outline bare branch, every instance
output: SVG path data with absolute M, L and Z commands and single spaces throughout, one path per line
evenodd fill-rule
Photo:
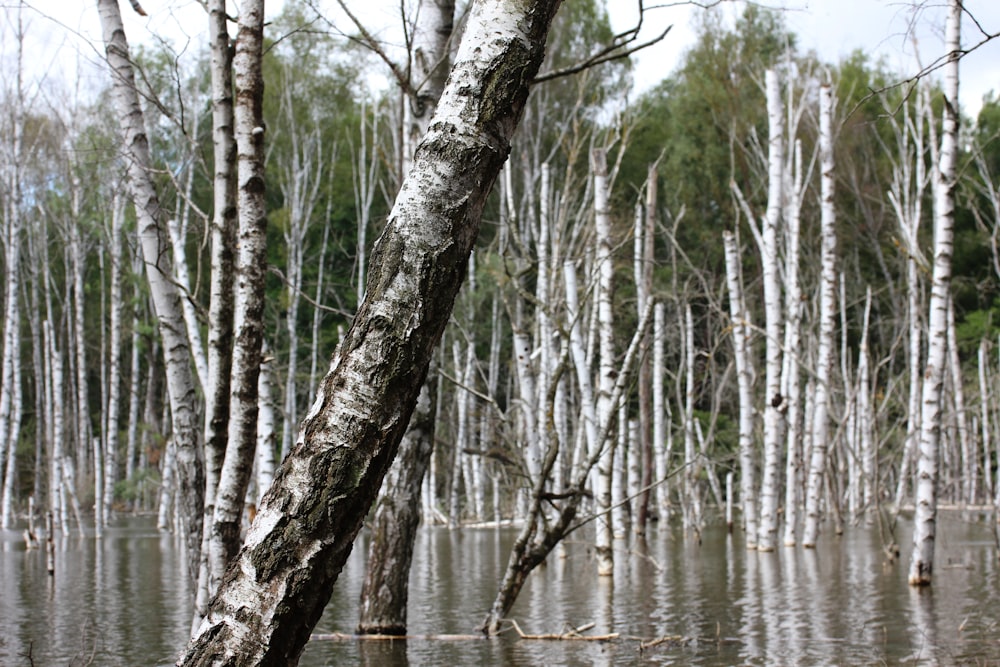
M 610 44 L 585 60 L 572 66 L 539 75 L 531 83 L 536 84 L 558 78 L 565 77 L 604 63 L 619 59 L 626 58 L 633 54 L 656 44 L 663 40 L 674 26 L 670 25 L 658 36 L 648 41 L 627 49 L 623 47 L 636 39 L 637 28 L 620 34 L 614 38 Z M 622 41 L 618 41 L 625 35 L 631 35 Z

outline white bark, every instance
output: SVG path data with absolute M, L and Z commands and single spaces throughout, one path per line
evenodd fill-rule
M 378 143 L 373 139 L 369 148 L 369 131 L 366 110 L 368 104 L 362 104 L 362 116 L 360 128 L 360 138 L 361 142 L 354 167 L 354 184 L 355 207 L 358 218 L 357 223 L 357 303 L 360 304 L 364 298 L 367 278 L 367 235 L 370 224 L 371 209 L 377 187 L 375 180 L 377 166 L 379 161 L 377 155 Z M 371 134 L 377 137 L 380 115 L 377 106 L 372 113 Z
M 168 246 L 162 227 L 162 213 L 149 171 L 150 161 L 148 144 L 131 61 L 117 0 L 99 0 L 98 6 L 103 30 L 106 54 L 112 78 L 115 107 L 122 133 L 129 180 L 138 220 L 139 237 L 146 265 L 146 272 L 162 336 L 172 420 L 172 438 L 176 445 L 183 512 L 186 522 L 185 540 L 188 554 L 188 571 L 192 577 L 198 572 L 204 490 L 203 470 L 199 454 L 196 420 L 194 379 L 190 367 L 190 352 L 185 332 L 179 293 L 173 283 L 169 257 L 164 251 Z
M 799 481 L 802 458 L 801 445 L 802 436 L 801 385 L 799 359 L 802 335 L 802 313 L 803 309 L 802 290 L 799 278 L 801 203 L 803 188 L 802 141 L 795 141 L 792 175 L 786 194 L 785 217 L 786 222 L 785 273 L 785 348 L 783 390 L 788 404 L 787 422 L 785 484 L 784 546 L 796 545 L 796 530 L 799 520 Z
M 596 294 L 599 345 L 598 378 L 596 401 L 597 418 L 603 432 L 614 417 L 615 406 L 611 403 L 611 396 L 615 382 L 614 347 L 613 333 L 614 323 L 612 296 L 614 271 L 612 253 L 611 226 L 608 177 L 606 154 L 603 149 L 595 149 L 591 154 L 591 168 L 594 184 L 594 199 L 597 287 Z M 595 546 L 598 574 L 602 576 L 610 576 L 613 572 L 612 529 L 610 512 L 611 502 L 611 478 L 613 470 L 615 452 L 613 446 L 609 446 L 603 452 L 599 461 L 595 483 L 595 501 L 597 513 Z
M 767 70 L 766 75 L 766 91 L 769 133 L 768 154 L 768 192 L 767 209 L 762 231 L 761 248 L 764 291 L 766 347 L 764 422 L 764 449 L 763 480 L 761 490 L 760 519 L 757 546 L 759 551 L 773 551 L 776 545 L 778 526 L 778 501 L 780 482 L 781 441 L 786 400 L 781 394 L 782 350 L 782 299 L 779 272 L 779 241 L 778 232 L 782 210 L 784 147 L 782 108 L 779 82 L 775 70 Z
M 702 524 L 701 490 L 698 482 L 701 468 L 695 449 L 694 400 L 695 389 L 694 382 L 695 348 L 693 338 L 693 316 L 690 304 L 685 304 L 685 312 L 683 334 L 683 340 L 685 355 L 685 373 L 683 415 L 684 425 L 684 503 L 683 512 L 685 529 L 694 533 L 699 541 Z
M 958 470 L 961 481 L 960 487 L 956 489 L 959 504 L 975 504 L 975 492 L 978 485 L 978 474 L 977 457 L 971 435 L 972 431 L 969 422 L 966 407 L 961 364 L 958 351 L 953 299 L 949 299 L 947 315 L 947 365 L 951 375 L 952 393 L 954 412 L 953 412 L 959 445 L 960 460 Z
M 134 476 L 139 436 L 141 379 L 140 372 L 140 347 L 139 312 L 132 312 L 132 326 L 130 345 L 131 350 L 129 392 L 129 405 L 125 465 L 125 480 L 131 480 Z M 137 275 L 141 274 L 141 253 L 137 253 L 133 259 L 133 272 Z
M 902 127 L 896 126 L 895 130 L 899 153 L 889 197 L 897 219 L 906 254 L 908 348 L 907 363 L 909 384 L 906 440 L 895 493 L 896 512 L 901 507 L 911 478 L 912 461 L 917 448 L 920 420 L 922 309 L 920 265 L 924 263 L 918 240 L 918 234 L 925 191 L 929 181 L 925 163 L 926 146 L 925 127 L 929 113 L 926 87 L 921 87 L 915 107 L 915 117 L 911 118 L 909 112 L 910 106 L 905 104 Z
M 756 549 L 757 529 L 755 466 L 753 447 L 754 434 L 753 373 L 749 351 L 749 333 L 751 329 L 749 315 L 744 300 L 740 275 L 738 252 L 735 236 L 727 230 L 723 235 L 733 343 L 739 394 L 739 427 L 740 497 L 747 549 Z
M 232 54 L 228 24 L 226 0 L 211 0 L 208 4 L 211 70 L 213 158 L 213 213 L 210 225 L 211 246 L 210 255 L 211 271 L 209 283 L 210 298 L 207 335 L 204 436 L 205 464 L 205 493 L 200 560 L 192 630 L 199 624 L 206 611 L 209 598 L 209 568 L 208 555 L 215 510 L 215 498 L 228 440 L 232 359 L 233 317 L 233 257 L 235 249 L 236 201 L 236 147 L 234 135 L 232 68 Z
M 0 364 L 0 457 L 0 499 L 0 528 L 9 529 L 13 524 L 13 497 L 15 490 L 17 441 L 20 433 L 19 400 L 21 379 L 20 362 L 20 329 L 21 325 L 20 302 L 21 209 L 22 205 L 21 176 L 22 149 L 24 126 L 23 93 L 22 89 L 24 38 L 21 10 L 17 11 L 17 62 L 15 91 L 13 91 L 9 165 L 5 165 L 3 210 L 0 214 L 3 218 L 4 276 L 4 314 L 2 334 L 2 360 Z
M 172 249 L 174 280 L 181 293 L 181 303 L 186 333 L 188 340 L 199 386 L 205 389 L 208 381 L 208 370 L 206 356 L 200 330 L 200 324 L 191 293 L 191 284 L 185 244 L 187 235 L 187 226 L 175 217 L 168 217 L 166 225 Z M 184 195 L 190 197 L 191 178 L 188 182 L 189 192 Z
M 226 449 L 215 497 L 215 510 L 209 546 L 209 594 L 215 591 L 230 560 L 235 556 L 240 544 L 240 527 L 248 485 L 251 478 L 257 440 L 258 384 L 262 352 L 267 219 L 265 205 L 262 53 L 264 18 L 263 0 L 244 0 L 240 7 L 239 26 L 233 63 L 236 98 L 234 124 L 237 149 L 237 175 L 238 249 L 236 262 L 230 416 Z
M 869 510 L 874 508 L 877 480 L 876 476 L 877 456 L 874 441 L 874 409 L 872 403 L 869 339 L 869 325 L 872 302 L 872 291 L 870 285 L 867 289 L 862 331 L 862 337 L 859 347 L 859 357 L 858 378 L 856 394 L 858 441 L 858 453 L 861 485 L 858 496 L 860 507 Z
M 980 343 L 977 356 L 980 403 L 980 422 L 982 443 L 983 493 L 984 500 L 988 503 L 993 486 L 992 473 L 990 413 L 989 407 L 992 396 L 990 385 L 987 381 L 987 340 L 984 336 Z
M 509 151 L 509 143 L 543 54 L 545 37 L 559 0 L 487 0 L 474 4 L 463 43 L 427 138 L 422 143 L 374 251 L 366 298 L 332 362 L 294 448 L 281 467 L 240 552 L 181 664 L 284 665 L 296 663 L 329 598 L 334 584 L 405 431 L 435 347 L 440 340 L 464 275 L 486 198 Z
M 960 30 L 962 4 L 960 0 L 950 0 L 945 32 L 947 59 L 944 69 L 944 100 L 940 150 L 933 177 L 934 209 L 934 254 L 928 326 L 928 350 L 922 390 L 922 407 L 916 489 L 916 509 L 914 518 L 913 547 L 908 578 L 910 585 L 929 585 L 932 579 L 936 525 L 939 448 L 941 425 L 941 397 L 946 361 L 949 299 L 954 220 L 959 111 L 958 107 Z
M 566 260 L 563 264 L 563 273 L 566 297 L 566 315 L 568 322 L 570 350 L 576 374 L 580 399 L 582 422 L 581 427 L 585 437 L 586 447 L 586 458 L 591 459 L 598 456 L 602 446 L 600 437 L 603 427 L 599 420 L 596 408 L 595 394 L 589 365 L 587 361 L 581 318 L 578 294 L 576 270 L 572 261 Z M 575 469 L 574 474 L 578 473 L 580 469 Z M 584 465 L 581 459 L 580 466 Z
M 275 456 L 277 442 L 276 433 L 276 418 L 274 400 L 274 374 L 272 366 L 273 360 L 270 356 L 266 356 L 262 361 L 258 381 L 258 395 L 259 407 L 257 424 L 256 475 L 257 494 L 253 501 L 256 506 L 260 505 L 263 496 L 273 481 L 276 463 Z M 264 355 L 268 354 L 265 346 Z
M 664 379 L 666 362 L 665 347 L 666 329 L 665 316 L 665 305 L 661 302 L 656 302 L 654 306 L 652 384 L 652 421 L 655 470 L 656 494 L 658 509 L 662 513 L 661 520 L 666 520 L 666 511 L 669 504 L 668 460 L 666 448 L 665 394 Z
M 108 380 L 109 384 L 106 411 L 106 432 L 105 458 L 103 519 L 105 525 L 110 521 L 114 496 L 114 488 L 117 480 L 119 437 L 119 420 L 121 396 L 122 311 L 123 307 L 122 290 L 122 267 L 121 236 L 125 213 L 124 204 L 117 195 L 112 201 L 109 247 L 111 266 L 110 307 L 110 336 L 108 354 Z
M 803 547 L 814 549 L 819 531 L 820 512 L 827 462 L 829 419 L 830 380 L 832 373 L 837 280 L 836 267 L 836 240 L 834 198 L 834 167 L 832 115 L 833 101 L 830 85 L 824 85 L 820 91 L 820 156 L 821 178 L 821 268 L 819 330 L 814 399 L 812 414 L 811 450 L 806 495 L 806 512 L 803 536 Z
M 89 406 L 89 395 L 86 360 L 87 339 L 84 326 L 85 312 L 84 278 L 85 270 L 85 253 L 79 227 L 81 221 L 80 208 L 80 184 L 74 179 L 71 195 L 71 215 L 67 237 L 72 270 L 72 325 L 73 329 L 75 366 L 75 395 L 76 437 L 77 450 L 81 455 L 76 465 L 84 465 L 83 453 L 88 451 L 92 427 Z M 93 448 L 94 466 L 94 522 L 96 533 L 100 536 L 103 524 L 103 463 L 99 445 Z

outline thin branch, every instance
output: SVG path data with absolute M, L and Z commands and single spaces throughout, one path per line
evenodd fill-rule
M 562 77 L 569 76 L 610 61 L 626 58 L 634 53 L 652 46 L 663 40 L 674 26 L 670 25 L 659 36 L 638 45 L 622 50 L 625 45 L 633 42 L 636 38 L 636 28 L 616 36 L 610 44 L 585 60 L 569 67 L 541 74 L 532 80 L 532 84 L 536 84 Z M 622 41 L 617 41 L 627 35 L 631 35 Z

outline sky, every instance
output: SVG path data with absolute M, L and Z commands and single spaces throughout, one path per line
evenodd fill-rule
M 826 61 L 836 62 L 856 49 L 887 58 L 890 67 L 910 76 L 919 69 L 912 37 L 916 37 L 921 60 L 928 63 L 943 54 L 944 0 L 922 0 L 922 10 L 915 12 L 911 0 L 764 0 L 759 4 L 784 10 L 788 27 L 799 36 L 801 49 L 813 49 Z M 29 35 L 37 40 L 30 50 L 29 65 L 34 71 L 68 79 L 80 79 L 86 88 L 89 79 L 104 76 L 100 69 L 85 64 L 97 62 L 101 40 L 95 0 L 24 0 L 33 11 L 25 12 Z M 705 11 L 686 2 L 645 0 L 647 11 L 640 40 L 650 39 L 672 24 L 671 32 L 661 43 L 636 55 L 636 92 L 647 89 L 668 75 L 694 40 L 695 13 Z M 179 49 L 193 49 L 205 39 L 206 14 L 197 0 L 140 0 L 150 17 L 144 19 L 133 12 L 126 0 L 120 0 L 130 42 L 154 43 L 156 39 L 168 39 Z M 964 113 L 973 116 L 978 112 L 983 95 L 991 90 L 1000 91 L 1000 37 L 962 59 L 960 93 Z M 347 0 L 350 7 L 387 40 L 397 39 L 399 0 Z M 964 47 L 983 39 L 970 16 L 975 17 L 986 32 L 1000 34 L 1000 0 L 965 0 L 966 17 L 961 28 Z M 639 0 L 607 0 L 614 29 L 623 30 L 635 24 Z M 745 3 L 739 0 L 722 0 L 719 8 L 730 23 L 742 12 Z M 3 76 L 11 76 L 9 25 L 3 25 Z M 268 0 L 268 14 L 277 13 L 283 1 Z M 16 0 L 0 0 L 9 17 Z M 317 0 L 321 7 L 334 6 L 333 0 Z
M 911 0 L 764 0 L 761 5 L 784 10 L 789 30 L 798 35 L 800 49 L 816 51 L 824 61 L 835 63 L 859 49 L 876 57 L 885 56 L 891 69 L 911 75 L 919 71 L 917 51 L 922 62 L 929 63 L 944 53 L 945 0 L 924 0 L 920 12 L 914 12 Z M 663 42 L 639 55 L 636 70 L 636 84 L 640 90 L 655 84 L 668 74 L 695 38 L 696 12 L 704 11 L 687 3 L 647 0 L 646 7 L 663 6 L 658 9 L 648 9 L 642 33 L 652 35 L 671 23 L 675 26 Z M 965 113 L 974 116 L 981 106 L 983 95 L 992 90 L 1000 92 L 1000 37 L 964 57 L 960 65 L 960 99 Z M 962 32 L 963 46 L 968 47 L 983 39 L 982 30 L 993 34 L 1000 33 L 1000 0 L 966 0 Z M 609 0 L 610 14 L 615 30 L 623 30 L 636 23 L 638 0 Z M 743 10 L 745 2 L 724 2 L 719 7 L 731 24 Z M 982 29 L 977 28 L 971 17 L 976 17 Z

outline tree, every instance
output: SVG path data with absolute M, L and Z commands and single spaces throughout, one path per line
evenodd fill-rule
M 396 458 L 385 481 L 375 510 L 365 578 L 361 594 L 361 608 L 358 633 L 387 634 L 405 634 L 409 574 L 417 528 L 420 521 L 420 495 L 424 477 L 433 452 L 435 408 L 437 391 L 437 376 L 432 368 L 422 390 Z M 412 150 L 427 131 L 445 84 L 449 64 L 455 5 L 453 0 L 426 1 L 418 3 L 416 23 L 413 32 L 413 70 L 410 77 L 412 92 L 405 100 L 406 118 L 411 120 L 404 123 L 403 161 L 405 174 L 410 164 Z
M 833 199 L 834 177 L 833 132 L 831 117 L 833 102 L 830 86 L 823 86 L 820 95 L 821 151 L 822 242 L 819 329 L 819 345 L 816 364 L 816 385 L 812 431 L 812 449 L 808 474 L 803 542 L 805 548 L 815 548 L 819 529 L 820 507 L 824 479 L 826 479 L 829 423 L 830 381 L 833 359 L 833 339 L 835 323 L 836 256 L 835 212 Z
M 433 351 L 442 334 L 464 276 L 486 198 L 509 152 L 509 142 L 525 106 L 529 85 L 542 60 L 547 31 L 560 1 L 486 0 L 476 4 L 437 113 L 404 182 L 383 233 L 375 247 L 364 301 L 333 360 L 295 445 L 276 474 L 240 554 L 230 566 L 206 617 L 180 664 L 294 664 L 320 616 L 367 511 L 396 452 L 419 393 Z
M 912 554 L 908 581 L 916 586 L 930 585 L 932 577 L 936 528 L 938 472 L 942 419 L 942 392 L 947 361 L 948 317 L 952 297 L 950 293 L 955 215 L 955 198 L 959 113 L 958 103 L 960 42 L 961 0 L 949 0 L 946 28 L 946 58 L 941 142 L 933 175 L 934 217 L 934 252 L 928 320 L 928 349 L 922 389 L 922 398 Z
M 185 521 L 185 538 L 190 576 L 197 577 L 202 532 L 204 485 L 204 475 L 196 421 L 195 384 L 190 365 L 191 358 L 181 307 L 181 294 L 172 280 L 166 237 L 160 201 L 151 176 L 149 146 L 135 82 L 134 70 L 117 0 L 99 0 L 98 7 L 101 19 L 107 61 L 111 72 L 115 109 L 122 136 L 130 187 L 138 220 L 139 234 L 148 279 L 163 341 L 172 424 L 172 435 L 180 481 L 180 500 Z
M 215 511 L 209 547 L 209 592 L 213 591 L 240 544 L 240 527 L 247 488 L 252 474 L 257 439 L 258 387 L 263 339 L 264 281 L 266 266 L 266 240 L 267 220 L 265 206 L 263 92 L 262 61 L 264 16 L 263 0 L 249 0 L 242 3 L 233 64 L 236 101 L 234 112 L 234 132 L 237 148 L 237 216 L 238 238 L 235 285 L 232 364 L 230 380 L 231 401 L 227 444 L 215 494 Z

